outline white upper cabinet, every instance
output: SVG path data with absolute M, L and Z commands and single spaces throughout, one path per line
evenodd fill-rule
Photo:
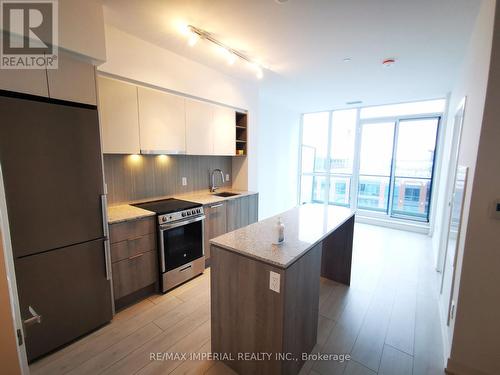
M 187 154 L 196 155 L 214 155 L 214 141 L 213 120 L 214 106 L 208 103 L 186 99 L 186 148 Z
M 183 97 L 169 94 L 161 91 L 140 87 L 138 89 L 139 116 L 140 136 L 140 147 L 142 153 L 163 153 L 167 154 L 186 153 L 186 127 L 185 100 Z
M 140 153 L 149 154 L 229 155 L 235 155 L 236 143 L 236 112 L 229 108 L 172 94 L 159 90 L 134 85 L 110 78 L 98 77 L 99 108 L 102 130 L 103 153 L 132 154 Z
M 46 70 L 38 69 L 0 69 L 0 89 L 10 91 L 48 97 Z
M 235 111 L 229 108 L 220 106 L 213 106 L 213 122 L 214 144 L 214 155 L 235 155 L 235 149 L 236 129 L 235 125 L 236 121 L 236 115 Z
M 137 96 L 137 87 L 133 85 L 112 79 L 102 77 L 98 77 L 99 99 L 99 109 L 102 132 L 102 139 L 103 153 L 128 154 L 138 154 L 140 151 L 138 113 Z
M 80 59 L 76 56 L 67 52 L 60 50 L 58 58 L 58 69 L 47 69 L 47 75 L 50 98 L 58 99 L 93 105 L 97 105 L 96 93 L 95 70 L 94 66 Z

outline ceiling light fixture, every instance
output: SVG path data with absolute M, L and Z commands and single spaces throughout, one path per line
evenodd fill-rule
M 193 46 L 201 39 L 206 40 L 212 43 L 218 47 L 223 53 L 226 57 L 228 65 L 233 65 L 238 58 L 246 62 L 256 71 L 256 75 L 258 79 L 263 79 L 263 69 L 261 65 L 257 63 L 245 54 L 228 46 L 221 42 L 217 39 L 210 33 L 206 31 L 191 25 L 186 25 L 189 32 L 188 42 L 189 46 Z

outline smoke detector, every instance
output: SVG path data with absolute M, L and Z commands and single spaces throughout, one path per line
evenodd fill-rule
M 396 59 L 394 58 L 387 58 L 382 61 L 382 65 L 386 67 L 390 67 L 396 63 Z

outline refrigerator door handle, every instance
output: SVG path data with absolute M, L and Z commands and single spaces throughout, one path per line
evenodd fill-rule
M 111 265 L 110 252 L 110 248 L 109 239 L 105 239 L 104 241 L 105 255 L 105 262 L 106 276 L 106 280 L 110 281 L 112 277 L 111 274 Z
M 33 306 L 29 306 L 28 309 L 31 315 L 31 317 L 23 321 L 23 322 L 25 325 L 26 326 L 30 326 L 34 324 L 40 324 L 42 321 L 42 316 L 37 313 L 32 307 Z
M 107 195 L 105 194 L 100 195 L 101 201 L 102 216 L 103 228 L 103 234 L 105 238 L 108 238 L 109 236 L 108 215 L 107 212 Z

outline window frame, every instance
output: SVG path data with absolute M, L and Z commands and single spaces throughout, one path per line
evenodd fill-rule
M 327 168 L 325 172 L 302 173 L 302 147 L 304 116 L 310 113 L 303 113 L 301 116 L 299 136 L 299 144 L 297 198 L 298 204 L 301 204 L 301 194 L 302 176 L 322 176 L 326 178 L 326 190 L 324 200 L 324 205 L 330 205 L 330 190 L 331 178 L 338 176 L 350 176 L 349 197 L 349 205 L 344 206 L 357 211 L 360 215 L 372 218 L 409 223 L 430 225 L 432 218 L 432 212 L 434 207 L 433 195 L 436 183 L 435 179 L 436 165 L 441 146 L 441 125 L 445 116 L 445 112 L 448 105 L 448 98 L 433 99 L 419 100 L 423 102 L 431 100 L 445 100 L 443 112 L 437 112 L 420 114 L 379 117 L 360 119 L 361 110 L 366 107 L 346 108 L 339 108 L 334 110 L 311 112 L 313 113 L 324 112 L 328 112 L 329 119 L 328 126 L 328 133 Z M 435 144 L 429 190 L 429 207 L 425 219 L 414 216 L 393 213 L 393 205 L 395 184 L 396 176 L 395 175 L 399 122 L 405 120 L 423 120 L 425 119 L 437 119 L 437 123 Z M 361 135 L 362 125 L 366 123 L 376 123 L 385 122 L 394 122 L 394 135 L 390 176 L 389 177 L 389 185 L 388 208 L 386 212 L 358 208 L 358 204 L 361 140 Z M 356 120 L 353 163 L 352 175 L 331 173 L 331 140 L 333 121 L 333 112 L 343 110 L 356 110 Z M 332 203 L 332 205 L 342 206 L 344 205 Z

